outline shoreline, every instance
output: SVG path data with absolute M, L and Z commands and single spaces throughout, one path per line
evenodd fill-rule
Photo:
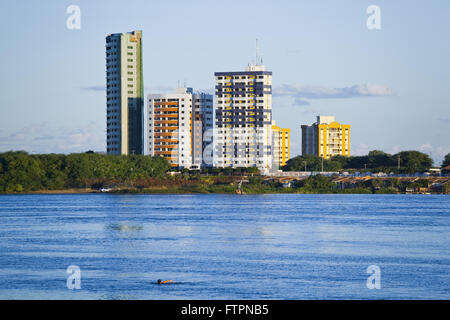
M 217 194 L 242 195 L 262 195 L 285 194 L 303 194 L 307 195 L 318 194 L 381 194 L 406 195 L 406 194 L 417 195 L 449 195 L 444 193 L 418 193 L 403 192 L 391 193 L 387 192 L 385 193 L 381 192 L 377 193 L 367 192 L 352 192 L 349 188 L 350 192 L 300 192 L 285 190 L 287 191 L 273 192 L 245 192 L 241 194 L 234 192 L 202 192 L 198 191 L 174 190 L 161 189 L 149 190 L 150 189 L 142 190 L 134 190 L 124 189 L 107 192 L 102 192 L 98 190 L 87 188 L 88 189 L 82 188 L 80 189 L 74 188 L 69 189 L 55 190 L 45 190 L 22 192 L 0 192 L 0 195 L 51 195 L 74 194 L 101 194 L 122 195 L 126 194 L 133 195 L 184 195 Z

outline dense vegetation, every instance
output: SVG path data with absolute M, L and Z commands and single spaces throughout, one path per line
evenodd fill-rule
M 333 193 L 339 193 L 366 194 L 379 193 L 383 194 L 402 193 L 412 190 L 414 192 L 420 192 L 418 191 L 427 192 L 448 193 L 449 186 L 448 183 L 442 186 L 438 186 L 432 187 L 433 183 L 432 178 L 426 178 L 414 179 L 393 177 L 385 178 L 376 178 L 355 180 L 344 186 L 340 186 L 336 179 L 338 176 L 325 176 L 318 174 L 304 179 L 292 180 L 289 186 L 275 179 L 265 181 L 260 177 L 249 178 L 248 183 L 243 184 L 242 189 L 245 193 L 253 194 L 262 193 L 289 193 L 312 194 L 322 193 L 326 194 Z
M 276 179 L 264 179 L 263 176 L 257 175 L 244 180 L 240 188 L 243 194 L 290 193 L 309 194 L 324 193 L 322 194 L 336 193 L 351 193 L 356 194 L 389 193 L 405 192 L 407 188 L 413 188 L 428 187 L 431 181 L 424 178 L 414 182 L 408 181 L 403 181 L 399 178 L 377 178 L 358 181 L 353 187 L 339 188 L 338 184 L 332 181 L 337 177 L 331 177 L 320 175 L 314 175 L 307 178 L 291 181 L 289 188 L 283 183 Z M 234 176 L 210 176 L 186 174 L 168 177 L 163 180 L 156 179 L 139 181 L 134 186 L 130 186 L 114 191 L 117 193 L 151 193 L 162 194 L 195 193 L 203 194 L 210 193 L 218 193 L 235 194 L 242 179 L 242 178 Z
M 445 157 L 443 163 L 442 162 L 442 167 L 445 167 L 450 165 L 450 153 L 448 153 Z
M 85 188 L 98 189 L 103 187 L 112 188 L 114 192 L 179 193 L 235 193 L 240 184 L 244 193 L 366 193 L 377 192 L 386 193 L 404 191 L 406 187 L 394 179 L 373 179 L 358 184 L 350 189 L 340 190 L 332 178 L 319 175 L 295 181 L 287 188 L 279 181 L 267 179 L 260 175 L 257 168 L 205 168 L 200 171 L 184 169 L 172 176 L 166 174 L 170 169 L 170 165 L 164 158 L 134 155 L 130 156 L 112 156 L 96 154 L 92 152 L 77 154 L 48 154 L 32 155 L 21 151 L 0 153 L 0 192 L 21 192 L 55 190 L 65 190 L 75 188 Z M 329 160 L 323 160 L 323 171 L 367 171 L 398 172 L 397 167 L 398 155 L 401 160 L 400 172 L 411 173 L 429 170 L 432 164 L 431 159 L 425 154 L 415 151 L 406 151 L 392 156 L 380 151 L 372 151 L 366 156 L 346 157 L 335 157 Z M 284 170 L 301 171 L 305 170 L 305 161 L 307 171 L 322 171 L 322 159 L 314 156 L 299 156 L 289 160 Z M 427 180 L 419 180 L 409 187 L 417 188 L 428 186 Z M 443 160 L 443 166 L 450 164 L 450 153 Z
M 330 171 L 335 172 L 344 170 L 382 172 L 406 173 L 411 174 L 417 172 L 424 172 L 430 169 L 433 164 L 432 159 L 426 154 L 416 151 L 403 151 L 393 155 L 375 149 L 365 156 L 353 156 L 349 157 L 337 156 L 323 161 L 323 171 Z M 284 171 L 313 171 L 322 171 L 322 157 L 311 155 L 292 157 L 283 168 Z M 398 169 L 398 162 L 400 158 L 400 169 Z
M 104 181 L 117 182 L 123 182 L 141 179 L 163 177 L 170 167 L 169 163 L 164 158 L 135 155 L 129 156 L 111 156 L 88 153 L 64 155 L 60 154 L 53 154 L 31 155 L 20 151 L 18 152 L 8 152 L 0 154 L 0 192 L 16 192 L 42 190 L 56 190 L 60 189 L 101 186 Z

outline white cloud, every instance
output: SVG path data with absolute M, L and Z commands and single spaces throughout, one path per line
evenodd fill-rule
M 354 144 L 352 143 L 350 147 L 350 154 L 353 156 L 362 156 L 366 155 L 372 150 L 373 150 L 370 146 L 364 143 L 358 143 Z
M 89 86 L 80 88 L 83 90 L 90 91 L 98 91 L 105 92 L 106 90 L 106 89 L 105 85 L 95 85 L 93 86 Z
M 425 143 L 427 144 L 423 144 L 415 149 L 419 151 L 428 154 L 434 161 L 434 165 L 439 166 L 443 160 L 446 154 L 450 153 L 450 147 L 434 146 L 429 143 Z
M 310 106 L 311 104 L 307 101 L 302 99 L 296 98 L 295 97 L 293 104 L 293 105 L 298 106 Z
M 283 84 L 273 88 L 273 95 L 276 97 L 288 96 L 294 98 L 294 105 L 303 106 L 311 104 L 304 99 L 310 99 L 314 100 L 321 99 L 342 99 L 366 97 L 377 97 L 390 96 L 394 95 L 393 90 L 384 85 L 374 84 L 369 84 L 355 85 L 348 87 L 335 88 L 322 86 L 302 85 L 295 85 Z
M 362 85 L 356 85 L 352 87 L 350 91 L 353 91 L 358 94 L 355 94 L 356 97 L 359 93 L 360 96 L 368 96 L 372 97 L 381 96 L 392 96 L 393 94 L 393 90 L 383 85 L 373 84 L 364 84 Z

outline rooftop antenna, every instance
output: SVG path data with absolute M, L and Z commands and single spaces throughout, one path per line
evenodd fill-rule
M 177 88 L 180 88 L 180 80 L 178 80 L 177 84 Z

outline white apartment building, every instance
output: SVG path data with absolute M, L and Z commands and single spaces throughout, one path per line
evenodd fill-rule
M 233 72 L 215 72 L 216 81 L 215 102 L 215 143 L 214 166 L 219 167 L 257 167 L 264 172 L 271 169 L 272 163 L 272 72 L 266 71 L 264 65 L 249 65 L 245 71 Z
M 204 143 L 203 134 L 206 127 L 211 127 L 213 120 L 211 116 L 213 106 L 212 95 L 202 94 L 194 94 L 192 88 L 177 88 L 174 94 L 149 94 L 147 97 L 147 122 L 145 133 L 148 137 L 148 141 L 146 153 L 153 156 L 163 156 L 170 162 L 172 167 L 183 168 L 201 167 L 203 164 L 202 159 L 203 147 Z

